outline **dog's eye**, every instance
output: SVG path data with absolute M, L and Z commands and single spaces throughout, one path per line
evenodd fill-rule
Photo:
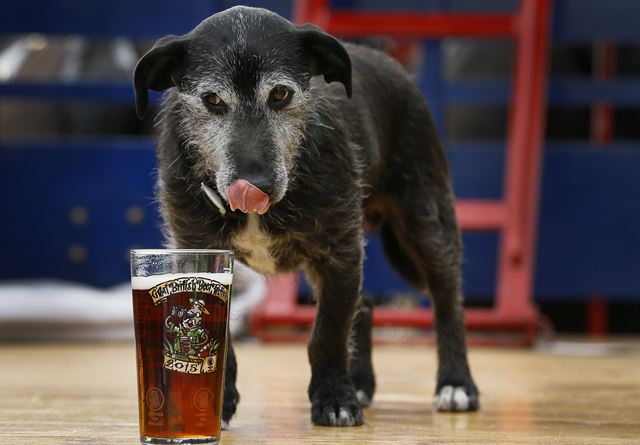
M 206 97 L 207 102 L 213 105 L 218 106 L 216 105 L 221 105 L 223 102 L 218 95 L 214 94 L 211 94 Z
M 289 91 L 283 88 L 275 88 L 271 93 L 270 97 L 272 101 L 277 102 L 284 100 L 288 97 L 289 93 Z
M 281 108 L 290 102 L 293 93 L 290 89 L 283 86 L 277 86 L 273 88 L 269 95 L 269 104 L 271 107 L 276 109 Z
M 227 106 L 225 102 L 215 93 L 211 93 L 203 96 L 202 98 L 205 105 L 211 110 L 218 113 L 225 111 Z

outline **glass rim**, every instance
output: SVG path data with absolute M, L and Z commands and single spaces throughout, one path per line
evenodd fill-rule
M 134 255 L 138 256 L 145 255 L 230 255 L 234 256 L 234 251 L 230 250 L 220 249 L 175 249 L 130 249 L 130 255 Z

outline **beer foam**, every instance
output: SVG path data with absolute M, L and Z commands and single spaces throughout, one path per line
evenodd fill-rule
M 132 277 L 131 279 L 132 289 L 143 290 L 152 288 L 157 285 L 165 282 L 177 279 L 194 277 L 197 278 L 204 278 L 213 280 L 225 285 L 230 285 L 232 282 L 232 273 L 201 273 L 180 273 L 156 275 L 141 277 Z

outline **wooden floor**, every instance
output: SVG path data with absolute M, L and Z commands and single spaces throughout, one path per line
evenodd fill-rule
M 378 391 L 372 408 L 366 411 L 366 426 L 353 428 L 313 427 L 309 421 L 309 404 L 306 394 L 309 372 L 304 345 L 264 346 L 245 344 L 238 347 L 242 401 L 230 430 L 223 432 L 223 445 L 272 444 L 462 444 L 640 444 L 640 357 L 637 352 L 585 357 L 561 353 L 479 348 L 471 353 L 471 363 L 482 394 L 482 411 L 468 414 L 439 414 L 431 409 L 431 397 L 434 387 L 435 350 L 426 346 L 377 346 L 374 357 L 378 375 Z M 137 444 L 137 422 L 134 354 L 131 344 L 35 345 L 0 345 L 0 444 L 100 444 Z

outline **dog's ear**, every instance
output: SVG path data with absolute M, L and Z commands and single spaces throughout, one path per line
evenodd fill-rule
M 148 104 L 148 95 L 147 90 L 162 91 L 174 86 L 179 86 L 182 75 L 182 71 L 186 50 L 186 41 L 185 37 L 167 36 L 158 40 L 151 50 L 148 51 L 138 62 L 135 68 L 134 75 L 134 85 L 136 101 L 136 111 L 139 118 L 142 119 L 146 112 Z
M 348 97 L 352 96 L 351 60 L 345 48 L 337 39 L 326 33 L 316 26 L 310 24 L 306 24 L 297 28 L 298 30 L 304 56 L 309 66 L 310 72 L 314 75 L 323 75 L 327 84 L 336 81 L 340 82 L 344 85 Z

